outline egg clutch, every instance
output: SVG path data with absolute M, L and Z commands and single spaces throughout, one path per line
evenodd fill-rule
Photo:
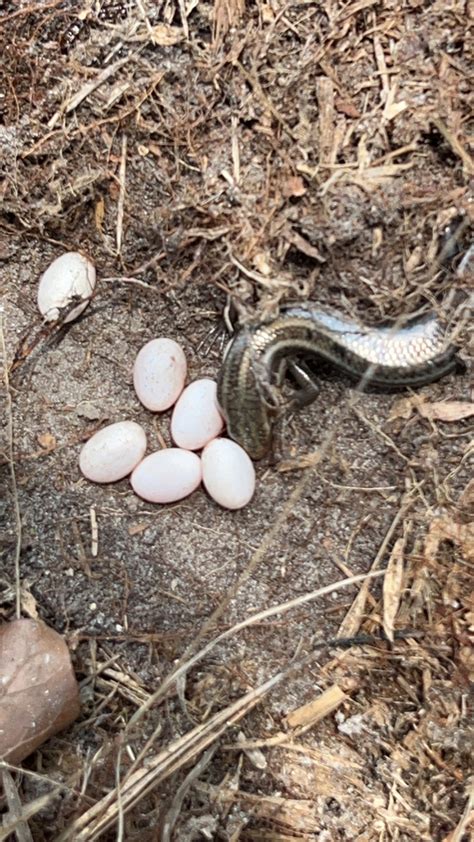
M 90 438 L 82 448 L 79 459 L 80 470 L 87 479 L 96 483 L 112 483 L 129 476 L 132 489 L 141 498 L 152 503 L 166 504 L 176 502 L 190 495 L 202 482 L 211 498 L 226 509 L 240 509 L 250 501 L 255 489 L 255 472 L 253 464 L 246 452 L 236 443 L 222 436 L 225 423 L 217 402 L 215 381 L 207 378 L 195 380 L 186 386 L 187 364 L 183 348 L 171 338 L 159 337 L 148 341 L 137 354 L 133 368 L 133 384 L 138 401 L 152 413 L 165 412 L 173 407 L 170 430 L 174 446 L 147 453 L 147 435 L 142 425 L 130 420 L 120 420 L 101 429 Z M 71 321 L 86 309 L 94 290 L 96 281 L 95 266 L 80 253 L 71 252 L 58 257 L 41 277 L 38 290 L 38 307 L 46 321 Z
M 87 479 L 99 483 L 115 482 L 131 474 L 130 480 L 134 493 L 149 502 L 165 504 L 178 501 L 192 493 L 202 481 L 210 496 L 224 508 L 235 509 L 243 507 L 251 500 L 255 486 L 255 471 L 250 458 L 240 446 L 230 440 L 219 436 L 224 427 L 224 421 L 217 404 L 215 380 L 197 379 L 185 387 L 187 367 L 183 350 L 174 340 L 162 337 L 151 340 L 139 352 L 134 363 L 133 376 L 134 388 L 140 402 L 152 412 L 163 412 L 174 406 L 171 418 L 171 437 L 176 446 L 160 450 L 146 455 L 147 441 L 144 429 L 134 421 L 119 421 L 100 430 L 88 440 L 81 451 L 79 463 L 82 472 Z

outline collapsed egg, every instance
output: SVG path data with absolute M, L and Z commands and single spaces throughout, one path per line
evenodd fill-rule
M 253 464 L 246 452 L 237 444 L 229 439 L 217 438 L 209 443 L 204 449 L 202 455 L 202 465 L 203 483 L 210 496 L 223 507 L 229 509 L 239 509 L 246 505 L 252 498 L 255 488 L 255 472 Z
M 65 316 L 64 321 L 70 322 L 79 316 L 87 307 L 96 283 L 96 271 L 92 263 L 84 256 L 76 252 L 70 252 L 62 255 L 55 260 L 42 275 L 39 282 L 37 297 L 38 308 L 43 316 L 47 321 L 55 321 L 61 316 L 61 312 L 76 301 L 82 301 Z
M 131 473 L 138 463 L 142 460 L 146 450 L 146 434 L 140 425 L 132 421 L 122 421 L 107 426 L 96 433 L 86 442 L 80 454 L 79 464 L 81 471 L 86 478 L 97 483 L 107 483 L 119 480 Z
M 191 450 L 197 450 L 202 448 L 222 431 L 224 422 L 217 405 L 215 381 L 208 379 L 200 379 L 188 385 L 181 395 L 174 409 L 171 422 L 171 434 L 174 441 L 179 447 Z
M 153 411 L 162 411 L 167 409 L 175 403 L 183 389 L 187 371 L 186 360 L 182 348 L 173 340 L 166 338 L 158 338 L 148 342 L 139 352 L 135 361 L 133 373 L 134 388 L 139 399 L 144 406 Z
M 176 448 L 168 448 L 148 455 L 134 470 L 131 477 L 131 482 L 133 489 L 137 495 L 150 502 L 159 503 L 169 503 L 178 501 L 192 493 L 200 484 L 202 476 L 201 461 L 197 455 L 189 451 Z

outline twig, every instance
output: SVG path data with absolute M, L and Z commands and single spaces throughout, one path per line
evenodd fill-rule
M 356 634 L 359 628 L 369 591 L 369 581 L 367 578 L 363 583 L 351 606 L 345 616 L 339 628 L 337 635 L 341 638 Z M 398 526 L 402 519 L 406 514 L 412 504 L 410 497 L 411 491 L 406 493 L 399 508 L 386 532 L 383 540 L 378 550 L 371 567 L 371 573 L 378 569 L 390 542 Z
M 15 832 L 18 842 L 34 842 L 31 832 L 23 816 L 23 807 L 14 781 L 9 771 L 4 769 L 2 774 L 3 788 L 8 806 L 9 811 L 7 815 L 3 817 L 4 830 L 0 830 L 0 840 L 6 840 L 11 834 L 12 830 Z M 7 824 L 11 826 L 9 831 Z
M 214 743 L 230 728 L 267 696 L 270 691 L 309 665 L 314 659 L 317 653 L 329 647 L 349 645 L 347 641 L 325 641 L 315 642 L 311 652 L 302 659 L 274 675 L 261 685 L 245 694 L 235 702 L 215 714 L 208 720 L 198 725 L 185 735 L 175 740 L 153 757 L 147 757 L 142 766 L 134 771 L 122 785 L 121 799 L 124 813 L 129 811 L 147 794 L 160 783 L 188 763 L 208 746 Z M 117 794 L 114 789 L 65 829 L 56 841 L 92 842 L 113 825 L 118 815 Z
M 442 120 L 437 116 L 431 115 L 430 120 L 450 146 L 452 150 L 462 161 L 467 174 L 472 175 L 474 174 L 474 162 L 472 158 L 459 141 L 449 130 Z
M 171 835 L 181 809 L 183 801 L 188 791 L 192 785 L 200 776 L 204 770 L 209 764 L 218 746 L 214 745 L 204 753 L 198 762 L 188 774 L 183 781 L 176 792 L 171 805 L 165 817 L 161 838 L 161 842 L 171 842 Z
M 120 68 L 131 60 L 136 57 L 132 54 L 119 60 L 110 66 L 106 67 L 91 80 L 84 85 L 73 97 L 52 116 L 48 123 L 48 128 L 52 130 L 64 113 L 67 114 L 76 109 L 80 103 L 92 93 L 101 85 L 117 72 Z
M 123 230 L 124 206 L 125 202 L 126 182 L 126 170 L 127 148 L 127 135 L 123 134 L 122 138 L 121 157 L 119 171 L 119 194 L 117 212 L 116 239 L 117 255 L 120 255 L 121 251 Z
M 4 380 L 6 393 L 7 425 L 8 459 L 10 466 L 10 471 L 16 528 L 16 542 L 14 558 L 15 591 L 16 595 L 16 617 L 19 619 L 21 615 L 21 590 L 20 559 L 22 540 L 22 525 L 18 497 L 14 459 L 13 442 L 13 410 L 8 372 L 7 355 L 3 324 L 3 310 L 0 309 L 0 340 L 3 358 L 4 376 Z
M 465 809 L 458 824 L 454 830 L 444 842 L 461 842 L 470 824 L 474 823 L 474 785 L 471 785 Z
M 209 654 L 215 646 L 249 626 L 278 614 L 282 613 L 347 586 L 363 581 L 367 578 L 373 578 L 385 575 L 383 570 L 346 578 L 316 590 L 252 615 L 214 638 L 192 657 L 187 662 L 185 659 L 190 647 L 186 651 L 174 670 L 162 683 L 158 689 L 133 715 L 124 728 L 123 735 L 125 739 L 127 731 L 137 724 L 146 712 L 163 698 L 171 687 L 178 681 L 183 680 L 189 669 Z M 125 777 L 125 782 L 145 756 L 156 738 L 157 730 L 150 735 Z M 119 782 L 121 748 L 119 749 L 117 761 L 117 787 Z M 205 622 L 197 639 L 201 639 L 203 632 L 207 625 Z M 240 587 L 242 580 L 241 576 L 232 592 Z M 226 600 L 230 598 L 227 593 Z M 254 554 L 252 561 L 256 558 Z

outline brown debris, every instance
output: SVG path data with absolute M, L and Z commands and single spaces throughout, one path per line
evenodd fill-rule
M 78 716 L 80 712 L 78 686 L 73 672 L 67 647 L 62 637 L 40 621 L 20 619 L 0 626 L 0 674 L 2 678 L 0 701 L 0 759 L 18 764 L 52 736 L 68 727 Z
M 454 422 L 474 416 L 474 403 L 455 401 L 441 401 L 433 403 L 424 403 L 418 404 L 417 409 L 421 416 L 430 420 L 437 420 L 447 422 Z
M 375 324 L 430 307 L 447 321 L 468 360 L 470 331 L 457 320 L 471 281 L 467 251 L 472 238 L 471 84 L 466 16 L 473 18 L 473 4 L 336 0 L 326 4 L 233 0 L 77 3 L 4 0 L 0 25 L 1 163 L 0 261 L 6 292 L 2 321 L 9 427 L 1 447 L 7 482 L 7 520 L 2 532 L 1 618 L 27 613 L 68 631 L 83 680 L 83 723 L 41 746 L 41 752 L 4 778 L 3 833 L 41 841 L 110 839 L 218 838 L 280 842 L 298 839 L 364 842 L 464 842 L 469 832 L 468 680 L 472 672 L 472 492 L 468 422 L 472 412 L 469 374 L 452 375 L 398 400 L 387 394 L 360 394 L 342 379 L 323 376 L 315 405 L 282 420 L 282 436 L 272 462 L 259 467 L 259 489 L 251 509 L 232 516 L 217 512 L 205 495 L 160 511 L 133 499 L 126 482 L 101 490 L 89 487 L 77 473 L 77 452 L 96 425 L 132 412 L 130 366 L 136 350 L 153 335 L 172 333 L 186 345 L 192 377 L 217 375 L 225 340 L 219 319 L 229 294 L 249 322 L 274 313 L 282 302 L 309 299 Z M 80 248 L 94 257 L 102 280 L 87 315 L 73 326 L 41 327 L 34 304 L 38 271 L 60 252 Z M 444 269 L 436 260 L 444 229 L 457 218 L 464 219 L 459 249 Z M 147 425 L 151 447 L 167 445 L 158 417 L 150 419 L 135 405 L 136 420 Z M 340 570 L 353 584 L 337 588 Z M 356 578 L 372 568 L 374 580 Z
M 290 728 L 306 728 L 310 727 L 334 711 L 347 698 L 345 693 L 336 685 L 327 690 L 315 699 L 292 711 L 286 717 L 286 722 Z
M 474 414 L 474 403 L 466 401 L 443 401 L 431 402 L 419 395 L 413 395 L 413 396 L 401 398 L 394 403 L 390 415 L 389 422 L 400 418 L 408 420 L 415 410 L 424 418 L 433 421 L 453 422 L 469 418 Z
M 395 620 L 400 602 L 403 579 L 404 559 L 404 553 L 406 541 L 406 536 L 400 538 L 396 541 L 388 562 L 386 574 L 383 583 L 383 624 L 384 632 L 388 640 L 393 643 L 394 639 Z

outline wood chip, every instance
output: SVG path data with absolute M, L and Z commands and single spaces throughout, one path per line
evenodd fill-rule
M 403 100 L 395 103 L 396 89 L 395 84 L 388 92 L 387 98 L 383 114 L 383 119 L 388 122 L 392 120 L 408 108 L 408 103 Z
M 172 46 L 182 41 L 184 37 L 184 33 L 181 28 L 165 24 L 159 24 L 152 27 L 152 40 L 155 45 L 162 46 Z
M 369 593 L 369 584 L 366 580 L 362 585 L 339 627 L 337 634 L 337 638 L 349 638 L 354 636 L 358 631 L 362 622 Z
M 316 81 L 316 93 L 318 101 L 319 111 L 319 158 L 321 165 L 334 163 L 332 154 L 334 139 L 334 125 L 335 121 L 334 112 L 334 86 L 332 80 L 326 77 L 319 77 Z
M 37 439 L 40 447 L 49 452 L 55 449 L 56 445 L 56 440 L 54 436 L 49 433 L 42 434 L 38 434 Z
M 403 579 L 403 565 L 406 537 L 401 537 L 396 541 L 390 556 L 385 577 L 383 581 L 383 626 L 386 637 L 392 642 L 394 641 L 394 625 L 400 602 Z
M 334 711 L 347 697 L 338 685 L 333 685 L 313 700 L 289 713 L 286 718 L 287 725 L 291 728 L 310 727 Z

